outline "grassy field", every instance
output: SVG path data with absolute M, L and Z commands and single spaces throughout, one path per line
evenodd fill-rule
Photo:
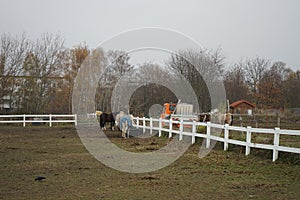
M 198 158 L 198 152 L 202 140 L 197 140 L 183 156 L 171 165 L 158 171 L 140 174 L 132 174 L 117 171 L 106 166 L 95 159 L 88 153 L 78 137 L 74 126 L 38 127 L 0 126 L 0 146 L 1 162 L 0 171 L 1 176 L 0 185 L 0 199 L 174 199 L 299 199 L 300 193 L 300 156 L 296 154 L 280 153 L 279 160 L 273 163 L 271 151 L 251 149 L 251 155 L 246 157 L 242 148 L 230 144 L 229 151 L 222 151 L 223 143 L 218 143 L 210 154 L 202 159 Z M 107 132 L 114 143 L 128 150 L 138 152 L 153 151 L 166 144 L 169 140 L 165 137 L 144 139 L 132 138 L 123 140 L 117 132 Z M 47 179 L 41 181 L 35 181 L 36 176 L 42 176 Z

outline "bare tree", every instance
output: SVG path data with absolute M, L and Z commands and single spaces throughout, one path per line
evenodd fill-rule
M 97 93 L 96 95 L 97 109 L 105 111 L 111 111 L 111 103 L 112 93 L 116 83 L 117 83 L 118 79 L 127 73 L 133 70 L 134 68 L 129 62 L 130 57 L 129 56 L 126 52 L 120 51 L 110 51 L 105 55 L 106 63 L 107 64 L 104 64 L 103 72 L 98 83 Z
M 251 94 L 256 104 L 259 104 L 259 100 L 257 96 L 259 91 L 258 90 L 258 85 L 261 80 L 263 77 L 265 72 L 268 70 L 270 62 L 268 60 L 258 57 L 255 58 L 246 60 L 243 64 L 241 61 L 240 65 L 243 69 L 245 74 L 246 82 L 249 88 Z
M 175 85 L 174 80 L 174 74 L 169 70 L 158 64 L 148 63 L 144 63 L 137 68 L 134 73 L 132 73 L 131 77 L 128 77 L 128 83 L 135 79 L 135 83 L 140 86 L 135 90 L 130 99 L 130 112 L 142 116 L 149 116 L 149 111 L 152 105 L 157 104 L 163 106 L 164 103 L 169 102 L 177 102 L 177 99 L 174 93 L 170 89 L 173 82 Z M 127 91 L 123 91 L 123 94 L 119 94 L 125 96 Z
M 242 99 L 246 99 L 248 94 L 248 89 L 245 82 L 245 73 L 243 69 L 239 65 L 235 65 L 234 67 L 226 72 L 224 76 L 224 86 L 225 84 L 227 98 L 228 98 L 230 102 L 233 102 Z
M 115 77 L 119 77 L 132 70 L 133 68 L 133 67 L 129 62 L 130 57 L 129 56 L 126 52 L 117 50 L 115 51 L 109 51 L 108 53 L 108 57 L 110 64 L 110 69 L 111 69 L 113 74 Z
M 34 43 L 31 49 L 27 54 L 26 59 L 24 63 L 24 74 L 27 77 L 24 83 L 22 88 L 24 97 L 23 106 L 25 111 L 31 113 L 43 113 L 47 108 L 50 99 L 49 98 L 59 87 L 61 83 L 62 79 L 61 80 L 62 75 L 63 67 L 65 57 L 64 40 L 60 35 L 49 34 L 45 34 Z
M 18 107 L 19 101 L 21 100 L 18 95 L 19 89 L 22 83 L 20 77 L 22 74 L 22 65 L 25 59 L 27 52 L 30 47 L 30 41 L 25 37 L 25 33 L 20 36 L 16 36 L 14 37 L 9 34 L 4 34 L 1 36 L 0 53 L 0 83 L 1 87 L 0 92 L 0 99 L 3 100 L 4 96 L 7 102 L 8 100 L 9 108 L 11 110 Z
M 215 51 L 207 50 L 198 51 L 192 50 L 183 50 L 172 55 L 170 59 L 167 63 L 167 66 L 171 69 L 177 72 L 185 77 L 192 87 L 196 94 L 198 99 L 200 109 L 203 111 L 209 111 L 211 108 L 211 100 L 210 95 L 208 88 L 209 87 L 211 88 L 216 86 L 222 82 L 221 78 L 220 73 L 223 69 L 224 65 L 224 57 L 221 55 L 220 50 Z
M 291 68 L 287 67 L 286 63 L 285 63 L 281 61 L 277 61 L 273 63 L 271 69 L 274 73 L 277 73 L 280 77 L 281 81 L 285 81 L 288 77 L 293 71 Z
M 292 108 L 296 108 L 300 107 L 300 71 L 298 70 L 294 72 L 292 70 L 285 81 L 284 79 L 283 86 L 283 94 L 285 103 L 285 107 Z

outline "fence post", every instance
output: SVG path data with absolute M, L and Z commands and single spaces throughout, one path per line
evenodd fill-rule
M 225 123 L 224 130 L 224 150 L 227 151 L 228 149 L 228 145 L 229 133 L 228 126 L 230 125 L 226 124 Z
M 150 135 L 152 135 L 152 131 L 153 125 L 152 117 L 150 117 Z
M 183 138 L 183 134 L 182 136 L 183 130 L 183 119 L 180 120 L 179 134 L 179 140 L 182 140 Z
M 169 123 L 169 138 L 173 137 L 172 136 L 172 127 L 173 125 L 172 118 L 170 118 Z
M 26 125 L 26 116 L 27 115 L 23 114 L 23 127 L 27 126 Z
M 274 136 L 274 140 L 273 155 L 273 162 L 277 160 L 278 158 L 278 152 L 279 140 L 280 136 L 279 133 L 280 128 L 275 128 Z
M 195 142 L 196 126 L 196 121 L 193 120 L 192 133 L 192 144 L 196 143 Z
M 246 156 L 250 154 L 250 150 L 251 138 L 251 130 L 250 132 L 251 126 L 247 126 L 246 139 L 246 147 L 245 154 Z
M 162 130 L 161 132 L 162 126 L 162 118 L 159 118 L 159 137 L 161 137 L 161 134 Z
M 211 122 L 207 122 L 207 128 L 206 135 L 207 133 L 206 138 L 206 148 L 210 148 L 210 142 L 211 128 Z
M 75 122 L 75 126 L 77 126 L 77 114 L 75 114 L 74 117 Z M 96 119 L 96 117 L 98 116 L 94 115 Z
M 145 125 L 146 127 L 145 117 L 143 117 L 143 135 L 145 132 Z
M 137 119 L 136 127 L 139 128 L 139 117 L 137 117 L 137 118 L 136 121 Z M 120 125 L 119 124 L 119 126 L 120 126 Z
M 52 116 L 53 115 L 49 114 L 49 126 L 52 127 Z

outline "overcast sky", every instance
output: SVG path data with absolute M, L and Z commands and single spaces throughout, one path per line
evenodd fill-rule
M 176 30 L 193 38 L 204 47 L 211 49 L 222 48 L 228 64 L 257 56 L 275 61 L 282 61 L 294 69 L 300 69 L 300 0 L 294 0 L 189 0 L 185 1 L 179 0 L 118 0 L 92 0 L 88 1 L 68 0 L 0 0 L 0 34 L 4 33 L 19 34 L 24 32 L 31 38 L 35 38 L 46 32 L 53 33 L 60 33 L 65 39 L 67 48 L 85 42 L 91 48 L 95 48 L 102 41 L 114 35 L 127 30 L 144 27 L 161 27 Z

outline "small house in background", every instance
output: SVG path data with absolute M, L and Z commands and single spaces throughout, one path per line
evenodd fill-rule
M 253 110 L 255 107 L 255 105 L 248 101 L 244 100 L 240 100 L 235 102 L 234 102 L 230 104 L 230 112 L 233 114 L 242 114 L 251 115 L 253 114 Z

